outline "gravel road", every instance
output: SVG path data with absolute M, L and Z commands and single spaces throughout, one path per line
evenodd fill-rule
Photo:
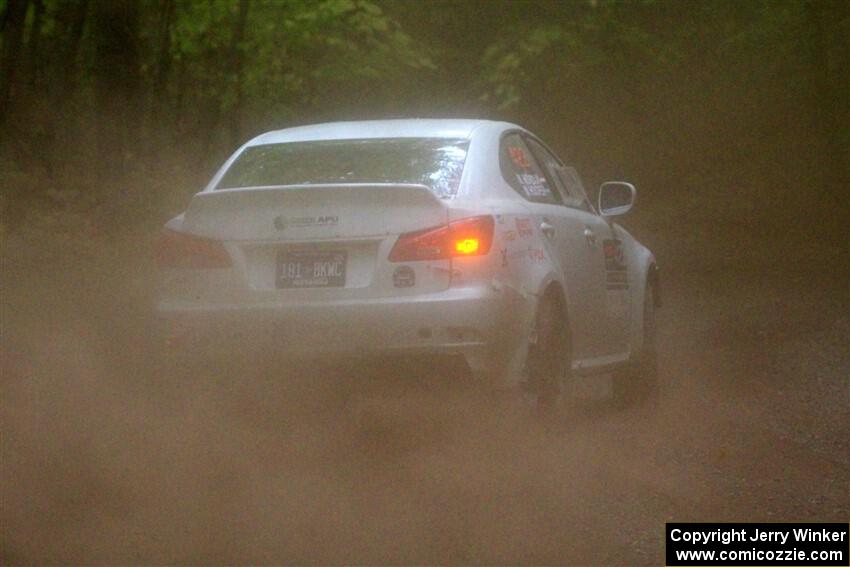
M 692 272 L 688 277 L 665 275 L 665 307 L 659 312 L 662 388 L 658 402 L 622 411 L 606 402 L 608 381 L 589 378 L 572 384 L 561 414 L 547 422 L 534 419 L 509 399 L 476 395 L 456 369 L 436 361 L 341 364 L 249 360 L 197 367 L 191 375 L 162 375 L 149 357 L 144 326 L 135 326 L 139 308 L 101 299 L 110 293 L 67 280 L 39 277 L 6 281 L 3 305 L 0 490 L 0 562 L 5 563 L 336 563 L 663 564 L 665 521 L 847 521 L 850 516 L 850 309 L 846 279 Z

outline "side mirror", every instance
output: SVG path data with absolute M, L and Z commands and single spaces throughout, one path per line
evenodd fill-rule
M 606 216 L 615 216 L 622 215 L 630 211 L 634 204 L 636 197 L 636 188 L 632 184 L 625 182 L 605 182 L 600 187 L 598 198 L 598 209 L 600 214 Z

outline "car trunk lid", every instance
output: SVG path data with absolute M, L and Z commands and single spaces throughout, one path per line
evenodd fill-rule
M 446 204 L 423 185 L 409 184 L 358 183 L 262 187 L 198 193 L 192 200 L 186 213 L 182 229 L 193 234 L 225 242 L 234 259 L 235 269 L 242 272 L 246 288 L 255 291 L 274 292 L 281 299 L 303 299 L 341 297 L 374 297 L 439 291 L 449 286 L 449 260 L 410 263 L 404 268 L 387 260 L 398 234 L 446 224 L 448 215 Z

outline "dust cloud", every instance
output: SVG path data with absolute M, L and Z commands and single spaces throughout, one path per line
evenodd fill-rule
M 607 400 L 605 379 L 576 379 L 556 417 L 538 420 L 513 396 L 481 393 L 458 364 L 442 360 L 293 361 L 277 358 L 223 357 L 166 364 L 152 337 L 153 272 L 133 241 L 84 261 L 56 260 L 56 250 L 4 258 L 0 489 L 2 563 L 170 564 L 177 563 L 400 564 L 658 564 L 662 561 L 664 521 L 844 521 L 849 512 L 847 299 L 839 280 L 819 280 L 701 274 L 672 266 L 665 275 L 665 305 L 660 314 L 662 394 L 655 403 L 618 411 Z

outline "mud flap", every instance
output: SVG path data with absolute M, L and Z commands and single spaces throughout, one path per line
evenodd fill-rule
M 506 287 L 505 292 L 511 294 L 511 299 L 507 301 L 492 341 L 487 349 L 467 356 L 467 361 L 475 379 L 486 380 L 493 388 L 501 390 L 517 389 L 526 378 L 525 367 L 534 328 L 533 321 L 536 302 L 529 301 L 530 297 Z M 529 332 L 516 333 L 516 329 L 524 329 Z

